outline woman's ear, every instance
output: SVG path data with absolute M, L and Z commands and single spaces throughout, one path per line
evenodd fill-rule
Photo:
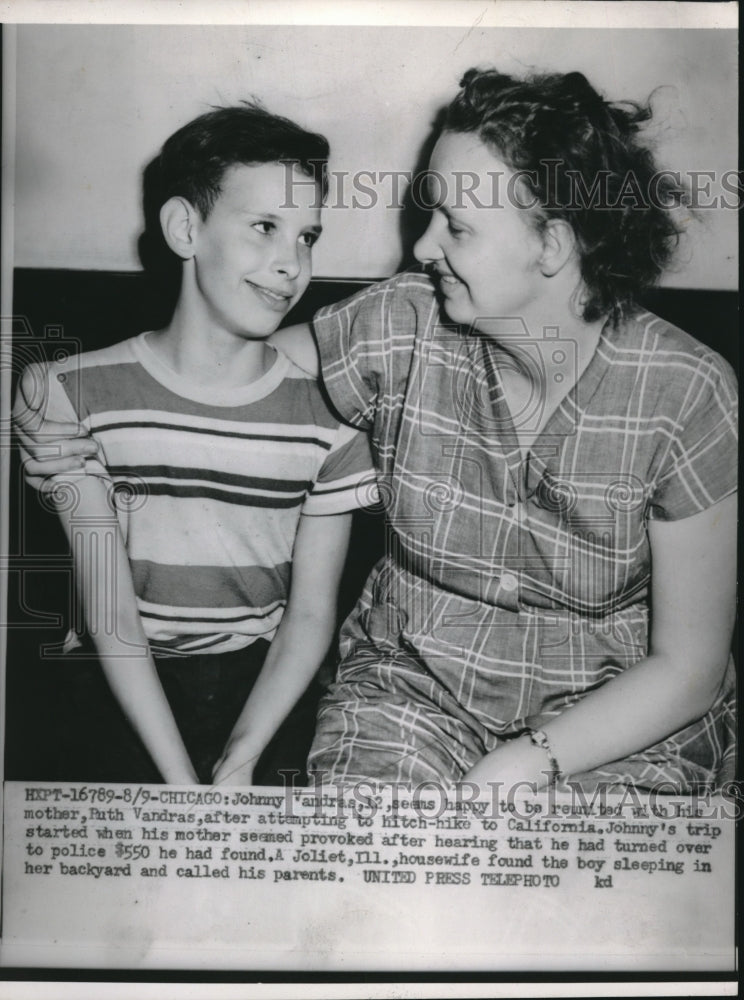
M 576 238 L 572 227 L 565 219 L 549 219 L 542 228 L 543 249 L 540 260 L 540 268 L 544 276 L 552 277 L 562 270 L 574 254 L 576 246 Z
M 196 211 L 189 201 L 179 196 L 174 196 L 164 203 L 160 211 L 160 222 L 164 238 L 169 248 L 183 260 L 193 258 L 195 251 L 195 244 L 197 216 Z

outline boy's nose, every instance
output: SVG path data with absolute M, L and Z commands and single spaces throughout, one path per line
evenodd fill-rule
M 278 248 L 274 263 L 275 269 L 289 278 L 294 279 L 299 275 L 301 268 L 300 256 L 298 250 L 297 243 L 294 241 Z
M 413 253 L 417 261 L 422 264 L 426 264 L 443 258 L 443 252 L 435 235 L 435 220 L 432 218 L 425 232 L 414 245 Z

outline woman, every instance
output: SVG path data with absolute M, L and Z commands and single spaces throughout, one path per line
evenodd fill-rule
M 326 387 L 343 417 L 371 430 L 392 542 L 342 632 L 339 676 L 321 706 L 309 767 L 333 779 L 528 781 L 542 785 L 564 774 L 589 784 L 631 782 L 670 791 L 715 784 L 733 742 L 733 676 L 729 653 L 734 601 L 735 458 L 733 378 L 724 361 L 690 337 L 636 306 L 637 293 L 659 275 L 677 236 L 665 200 L 681 194 L 658 180 L 653 159 L 636 137 L 646 111 L 606 103 L 579 73 L 518 81 L 495 72 L 470 72 L 446 113 L 430 164 L 434 212 L 414 254 L 432 276 L 402 275 L 321 313 L 314 322 Z M 598 177 L 607 183 L 590 201 Z M 654 199 L 639 207 L 637 192 Z
M 429 274 L 401 274 L 317 315 L 313 324 L 327 390 L 343 418 L 370 430 L 389 529 L 387 550 L 342 631 L 339 675 L 321 704 L 309 768 L 322 780 L 533 782 L 539 787 L 566 776 L 588 786 L 630 783 L 669 792 L 716 786 L 733 756 L 733 668 L 728 658 L 734 610 L 735 460 L 735 388 L 731 370 L 715 353 L 636 305 L 640 291 L 657 279 L 677 240 L 670 209 L 682 196 L 657 170 L 637 134 L 649 112 L 636 106 L 606 103 L 579 73 L 516 78 L 471 69 L 445 115 L 430 165 L 432 218 L 414 252 Z M 307 330 L 279 333 L 277 341 L 288 353 L 307 356 Z

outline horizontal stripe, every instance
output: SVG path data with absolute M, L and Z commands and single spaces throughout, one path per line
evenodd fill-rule
M 292 423 L 296 416 L 305 416 L 313 410 L 318 423 L 333 429 L 335 422 L 322 400 L 317 379 L 299 370 L 286 356 L 278 354 L 274 363 L 264 375 L 244 386 L 226 387 L 219 384 L 205 386 L 173 371 L 161 362 L 147 342 L 147 334 L 141 334 L 113 347 L 77 356 L 65 364 L 73 394 L 80 385 L 90 411 L 111 409 L 112 402 L 126 410 L 144 401 L 147 406 L 170 412 L 188 413 L 209 418 L 217 413 L 224 417 L 236 415 L 236 419 L 251 419 L 246 415 L 252 407 L 259 407 L 265 419 L 268 414 L 283 425 Z
M 197 468 L 207 476 L 212 470 L 222 475 L 271 479 L 283 481 L 315 481 L 331 459 L 328 452 L 310 443 L 283 443 L 222 438 L 199 438 L 191 434 L 184 438 L 174 432 L 153 430 L 137 431 L 130 428 L 94 436 L 100 441 L 103 460 L 108 468 L 120 467 L 161 466 L 168 468 Z M 339 476 L 356 468 L 369 471 L 369 451 L 365 455 L 349 451 L 342 456 L 338 470 Z M 335 480 L 334 475 L 327 475 L 326 479 Z
M 161 483 L 140 484 L 135 481 L 121 479 L 117 481 L 131 487 L 131 495 L 144 496 L 167 496 L 194 499 L 212 499 L 221 502 L 251 507 L 271 507 L 285 509 L 299 506 L 304 502 L 305 494 L 285 498 L 258 494 L 234 493 L 224 490 L 211 489 L 206 486 L 179 486 L 175 484 Z
M 243 440 L 310 443 L 326 450 L 330 450 L 331 444 L 317 437 L 306 435 L 279 435 L 251 433 L 167 423 L 162 421 L 120 421 L 108 423 L 98 423 L 95 419 L 91 419 L 90 424 L 92 430 L 96 433 L 103 433 L 107 431 L 130 428 L 137 429 L 154 428 L 177 431 L 186 434 L 191 433 L 241 439 Z
M 313 485 L 311 480 L 282 480 L 274 478 L 251 476 L 245 476 L 208 469 L 155 465 L 138 465 L 132 466 L 118 465 L 109 465 L 108 470 L 112 478 L 132 476 L 136 476 L 146 481 L 153 478 L 164 479 L 179 479 L 202 480 L 213 483 L 266 491 L 285 492 L 305 492 Z
M 194 640 L 185 641 L 180 638 L 169 642 L 165 640 L 151 643 L 151 649 L 155 653 L 165 652 L 184 657 L 197 652 L 221 646 L 232 639 L 231 633 L 221 633 Z
M 334 425 L 328 426 L 313 419 L 315 415 L 304 411 L 299 419 L 280 422 L 265 419 L 262 410 L 257 412 L 255 407 L 246 411 L 240 410 L 228 419 L 215 417 L 207 413 L 192 414 L 173 408 L 167 411 L 155 405 L 147 406 L 141 402 L 125 410 L 113 405 L 88 410 L 88 420 L 94 423 L 133 426 L 144 423 L 162 424 L 169 432 L 173 424 L 178 429 L 193 430 L 207 434 L 213 430 L 217 436 L 221 431 L 230 432 L 234 431 L 250 433 L 258 437 L 280 442 L 294 439 L 319 438 L 335 447 L 341 428 Z
M 276 630 L 271 631 L 257 635 L 227 634 L 206 637 L 206 641 L 184 642 L 179 645 L 171 645 L 165 640 L 153 640 L 150 644 L 150 648 L 156 656 L 186 659 L 197 654 L 204 653 L 213 654 L 238 651 L 249 647 L 259 640 L 270 642 Z
M 203 609 L 208 602 L 210 609 L 244 607 L 261 608 L 286 599 L 292 565 L 286 561 L 274 567 L 229 565 L 215 566 L 164 564 L 144 559 L 131 559 L 131 567 L 135 590 L 142 600 L 155 604 Z
M 363 475 L 358 478 L 346 477 L 349 481 L 342 485 L 327 485 L 317 482 L 312 491 L 312 497 L 327 496 L 344 492 L 354 492 L 359 489 L 364 489 L 375 490 L 375 495 L 365 501 L 369 505 L 376 503 L 377 485 L 376 478 L 368 475 Z
M 271 641 L 281 621 L 285 607 L 284 602 L 276 602 L 271 606 L 260 609 L 225 609 L 222 615 L 213 613 L 213 609 L 193 609 L 193 613 L 188 615 L 183 613 L 187 609 L 164 607 L 138 600 L 138 609 L 150 643 L 176 648 L 195 650 L 204 645 L 219 648 L 237 648 L 256 638 L 261 638 Z
M 191 615 L 167 614 L 160 614 L 144 610 L 140 607 L 139 612 L 142 617 L 154 620 L 178 623 L 219 624 L 223 625 L 230 624 L 236 625 L 242 623 L 259 621 L 270 618 L 275 612 L 277 608 L 273 608 L 265 613 L 257 613 L 253 611 L 244 611 L 238 614 L 223 616 Z

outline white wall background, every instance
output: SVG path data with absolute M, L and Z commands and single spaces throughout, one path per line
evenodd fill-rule
M 142 169 L 172 131 L 209 107 L 255 96 L 269 107 L 329 136 L 333 170 L 411 170 L 436 109 L 454 94 L 461 73 L 474 64 L 520 73 L 529 69 L 580 70 L 610 99 L 644 99 L 656 88 L 657 123 L 652 133 L 662 166 L 682 171 L 728 171 L 737 166 L 736 35 L 734 31 L 517 28 L 455 28 L 24 25 L 17 28 L 15 264 L 19 266 L 133 270 L 139 267 L 135 243 L 140 230 L 140 181 Z M 316 275 L 378 277 L 394 273 L 400 257 L 399 214 L 381 201 L 374 209 L 327 209 L 324 214 L 325 234 L 316 251 Z M 738 278 L 736 212 L 724 208 L 704 211 L 691 225 L 678 268 L 664 283 L 684 287 L 731 289 Z M 710 193 L 723 193 L 714 182 Z

